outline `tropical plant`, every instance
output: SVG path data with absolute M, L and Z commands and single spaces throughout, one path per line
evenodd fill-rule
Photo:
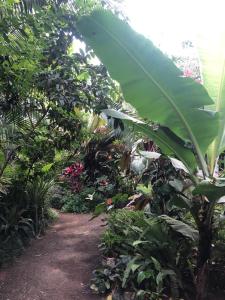
M 82 184 L 83 182 L 81 179 L 81 175 L 82 175 L 84 171 L 84 167 L 82 163 L 80 162 L 75 162 L 77 163 L 73 163 L 72 165 L 68 167 L 64 170 L 62 175 L 61 178 L 67 181 L 72 191 L 76 192 L 80 192 L 82 188 Z
M 35 231 L 36 235 L 37 235 L 43 232 L 47 224 L 47 218 L 49 205 L 49 201 L 51 189 L 54 183 L 52 180 L 50 181 L 45 180 L 47 179 L 36 177 L 33 181 L 28 183 L 26 187 L 26 199 L 28 204 L 29 210 L 29 214 L 32 218 L 34 221 L 35 227 Z
M 185 170 L 175 168 L 172 163 L 171 160 L 164 156 L 159 156 L 159 158 L 152 161 L 142 175 L 141 179 L 143 183 L 147 184 L 151 183 L 150 205 L 150 209 L 152 213 L 159 215 L 164 214 L 175 217 L 177 219 L 181 219 L 190 208 L 191 202 L 189 199 L 191 192 L 188 188 L 192 186 L 192 182 L 189 177 L 184 171 Z
M 133 31 L 129 25 L 108 11 L 98 10 L 80 19 L 78 26 L 86 41 L 94 50 L 96 54 L 107 68 L 111 76 L 120 83 L 125 100 L 132 104 L 136 109 L 140 117 L 144 118 L 146 122 L 140 121 L 133 124 L 137 130 L 151 138 L 161 149 L 164 154 L 174 156 L 183 162 L 189 173 L 193 183 L 191 210 L 199 231 L 199 238 L 197 272 L 197 299 L 202 299 L 206 291 L 205 286 L 207 275 L 207 271 L 211 253 L 213 213 L 216 202 L 225 192 L 225 186 L 223 181 L 215 172 L 219 155 L 224 149 L 225 124 L 224 119 L 224 109 L 225 105 L 224 92 L 224 59 L 225 47 L 223 30 L 213 31 L 201 36 L 198 42 L 204 86 L 187 77 L 175 66 L 171 60 L 167 57 L 148 40 L 141 35 Z M 120 118 L 134 120 L 125 115 L 120 114 Z M 153 126 L 147 123 L 151 121 L 157 123 Z
M 89 195 L 93 195 L 94 193 L 94 189 L 90 187 L 91 188 L 86 188 L 78 193 L 75 193 L 67 192 L 64 196 L 62 200 L 64 202 L 62 208 L 60 209 L 64 212 L 81 213 L 86 213 L 91 211 L 91 207 L 93 209 L 89 200 Z M 95 202 L 95 200 L 92 201 Z
M 103 289 L 103 277 L 107 289 L 116 290 L 120 292 L 122 288 L 135 293 L 138 299 L 142 299 L 139 295 L 145 295 L 146 299 L 160 299 L 164 293 L 171 295 L 175 300 L 179 296 L 185 296 L 188 289 L 193 288 L 194 284 L 194 279 L 192 275 L 193 269 L 193 258 L 190 249 L 194 246 L 197 239 L 197 231 L 192 229 L 191 227 L 167 216 L 158 217 L 153 215 L 149 216 L 145 215 L 143 211 L 129 211 L 124 209 L 113 212 L 108 219 L 108 228 L 103 235 L 100 247 L 107 258 L 103 265 L 103 272 L 101 273 L 99 268 L 96 272 L 95 288 Z M 182 280 L 185 275 L 189 283 Z
M 102 65 L 91 65 L 90 61 L 93 57 L 93 51 L 89 49 L 79 50 L 80 43 L 75 39 L 81 36 L 76 27 L 77 16 L 91 11 L 96 6 L 101 6 L 101 1 L 88 0 L 75 2 L 56 0 L 2 0 L 0 4 L 0 98 L 0 217 L 0 243 L 4 240 L 11 240 L 1 251 L 1 257 L 6 254 L 4 249 L 8 249 L 7 257 L 11 255 L 10 244 L 13 248 L 13 241 L 12 232 L 21 242 L 22 228 L 32 228 L 35 235 L 43 232 L 49 218 L 55 216 L 49 209 L 49 183 L 53 178 L 57 178 L 62 169 L 74 162 L 80 146 L 90 135 L 87 129 L 87 109 L 94 113 L 99 112 L 115 99 L 121 101 L 121 93 Z M 88 201 L 88 209 L 95 206 L 95 199 Z M 81 197 L 78 201 L 78 207 L 81 202 Z M 27 221 L 27 225 L 22 224 Z
M 103 197 L 100 193 L 96 192 L 95 188 L 90 186 L 83 187 L 81 191 L 77 192 L 72 191 L 66 187 L 60 186 L 56 186 L 53 190 L 53 192 L 50 198 L 50 205 L 54 208 L 59 209 L 64 212 L 79 213 L 85 213 L 93 211 L 98 204 L 103 201 Z

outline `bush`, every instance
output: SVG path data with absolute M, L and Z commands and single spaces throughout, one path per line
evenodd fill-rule
M 62 186 L 56 185 L 53 190 L 50 199 L 50 206 L 53 208 L 60 210 L 63 206 L 65 202 L 66 196 L 65 198 L 66 192 L 66 191 Z
M 101 249 L 106 258 L 103 262 L 102 268 L 96 270 L 92 287 L 96 292 L 104 293 L 111 290 L 122 291 L 130 291 L 133 295 L 134 299 L 158 299 L 167 295 L 175 299 L 183 295 L 183 293 L 188 287 L 183 284 L 183 282 L 190 282 L 191 289 L 193 289 L 192 266 L 193 262 L 193 258 L 190 254 L 190 250 L 195 244 L 194 240 L 196 232 L 193 228 L 179 221 L 166 216 L 159 217 L 151 215 L 147 215 L 142 211 L 130 211 L 123 209 L 114 212 L 109 215 L 108 222 L 108 228 L 102 237 Z
M 25 247 L 29 245 L 31 239 L 44 231 L 49 222 L 55 217 L 49 207 L 49 200 L 50 190 L 52 183 L 37 177 L 35 180 L 28 182 L 26 186 L 23 181 L 16 180 L 12 182 L 7 191 L 0 199 L 0 265 L 12 259 L 12 258 L 21 254 Z
M 80 192 L 73 192 L 70 190 L 58 186 L 55 189 L 50 201 L 51 206 L 54 208 L 59 209 L 64 212 L 77 213 L 87 213 L 93 211 L 98 203 L 102 202 L 102 197 L 103 197 L 100 193 L 96 193 L 94 187 L 87 187 Z
M 29 245 L 31 239 L 35 237 L 35 230 L 33 221 L 30 219 L 22 217 L 23 211 L 18 211 L 14 206 L 10 211 L 5 209 L 4 216 L 2 210 L 0 217 L 0 266 L 4 263 L 9 262 L 12 258 L 21 254 L 25 247 Z
M 63 201 L 64 203 L 61 209 L 63 212 L 78 213 L 86 213 L 90 210 L 89 209 L 85 202 L 85 198 L 80 193 L 78 194 L 74 194 L 69 192 L 64 196 Z

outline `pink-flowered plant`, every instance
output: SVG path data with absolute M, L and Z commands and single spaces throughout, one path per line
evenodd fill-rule
M 183 76 L 186 77 L 193 77 L 193 72 L 189 69 L 185 69 L 183 73 Z
M 194 74 L 196 73 L 191 70 L 192 69 L 186 68 L 183 72 L 183 77 L 189 77 L 195 80 L 197 83 L 202 84 L 202 81 L 199 74 Z

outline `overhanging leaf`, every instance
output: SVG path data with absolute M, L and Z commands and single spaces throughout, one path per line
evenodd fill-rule
M 151 272 L 150 272 L 143 271 L 139 272 L 137 279 L 137 283 L 140 285 L 144 280 L 149 278 L 153 275 L 152 274 Z
M 120 111 L 117 111 L 113 109 L 103 109 L 102 112 L 103 113 L 107 115 L 108 116 L 119 119 L 131 121 L 135 123 L 145 124 L 144 123 L 144 122 L 136 118 L 132 117 L 127 114 L 124 113 Z
M 213 104 L 204 87 L 189 78 L 182 78 L 182 72 L 158 49 L 148 40 L 141 35 L 133 31 L 129 25 L 118 18 L 108 11 L 98 10 L 93 12 L 90 16 L 83 17 L 78 24 L 78 27 L 85 39 L 108 69 L 112 77 L 120 83 L 125 99 L 133 105 L 137 110 L 141 117 L 151 120 L 169 128 L 178 136 L 185 140 L 193 144 L 202 168 L 205 174 L 208 173 L 204 158 L 204 154 L 216 135 L 218 130 L 218 117 L 203 110 L 202 107 Z

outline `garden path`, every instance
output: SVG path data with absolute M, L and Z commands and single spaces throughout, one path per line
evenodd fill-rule
M 99 254 L 98 250 L 99 236 L 102 230 L 100 217 L 89 222 L 90 215 L 60 214 L 58 221 L 48 229 L 46 235 L 38 239 L 33 241 L 31 246 L 27 249 L 23 255 L 16 260 L 11 266 L 1 269 L 0 274 L 0 300 L 100 300 L 101 297 L 91 294 L 89 287 L 90 280 L 92 273 L 99 261 Z

